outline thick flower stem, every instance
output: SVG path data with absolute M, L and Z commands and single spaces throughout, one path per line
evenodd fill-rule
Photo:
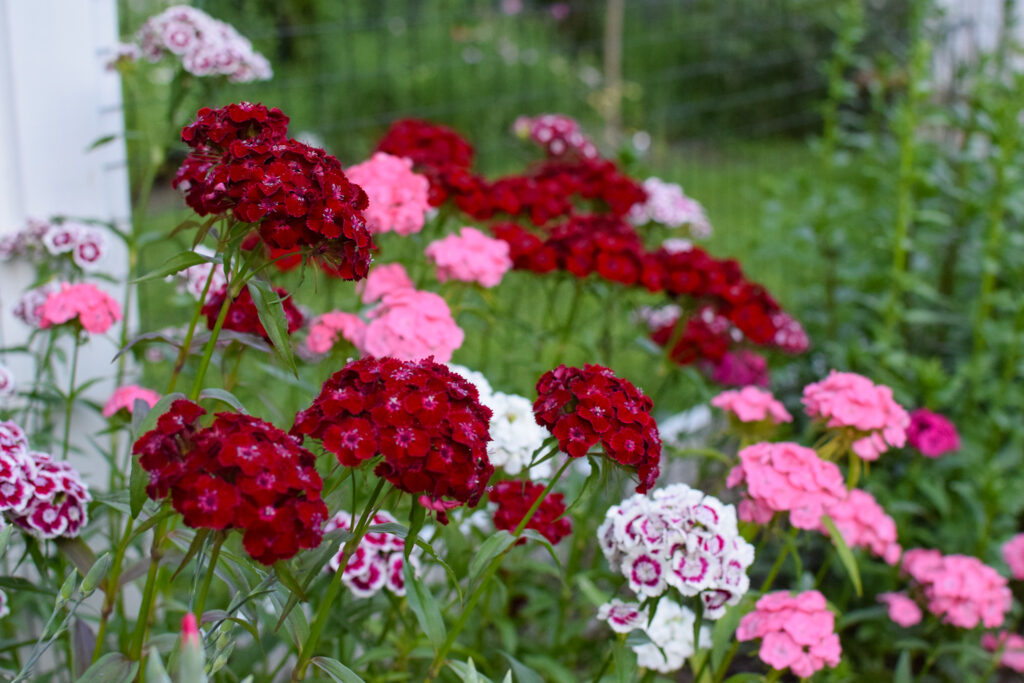
M 233 298 L 234 286 L 225 293 L 225 298 L 222 304 L 209 340 L 208 340 L 204 350 L 204 354 L 190 393 L 190 398 L 194 401 L 198 400 L 203 384 L 204 379 L 212 358 L 213 352 L 216 347 L 216 343 L 225 321 Z
M 66 399 L 64 426 L 64 437 L 62 449 L 62 460 L 67 460 L 70 444 L 70 434 L 72 410 L 75 396 L 75 387 L 80 345 L 80 333 L 76 331 L 73 351 L 68 393 Z
M 450 629 L 444 642 L 436 654 L 428 676 L 428 681 L 438 676 L 447 656 L 457 637 L 468 621 L 474 609 L 484 593 L 484 589 L 496 572 L 504 558 L 515 545 L 514 541 L 501 553 L 491 560 L 465 606 L 456 624 Z M 567 458 L 535 501 L 512 533 L 513 538 L 517 539 L 521 536 L 537 510 L 571 463 L 573 458 Z
M 386 483 L 385 479 L 381 478 L 367 503 L 351 537 L 345 543 L 338 567 L 331 580 L 326 594 L 321 602 L 309 634 L 303 645 L 291 679 L 296 682 L 302 679 L 319 641 L 332 607 L 339 594 L 342 583 L 342 576 L 349 560 L 364 537 L 375 512 L 375 505 Z
M 183 341 L 174 365 L 167 392 L 168 395 L 174 391 L 180 374 L 183 369 L 189 354 L 192 340 L 206 299 L 217 269 L 213 267 L 210 271 L 201 294 L 197 302 L 185 337 Z
M 149 628 L 150 615 L 153 605 L 156 589 L 156 580 L 162 553 L 159 548 L 165 533 L 168 518 L 163 518 L 158 523 L 155 529 L 150 556 L 150 563 L 143 592 L 143 596 L 129 658 L 134 661 L 141 661 L 142 650 Z

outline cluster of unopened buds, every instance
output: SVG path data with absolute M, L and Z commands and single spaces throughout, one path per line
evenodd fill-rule
M 21 260 L 41 261 L 67 258 L 69 262 L 82 271 L 89 272 L 97 270 L 108 253 L 107 239 L 104 231 L 99 227 L 71 220 L 52 220 L 46 221 L 29 219 L 25 228 L 12 234 L 0 238 L 0 261 Z
M 661 596 L 670 586 L 686 597 L 700 596 L 707 619 L 719 619 L 730 606 L 737 604 L 750 587 L 747 570 L 754 560 L 754 548 L 738 534 L 735 508 L 684 484 L 674 484 L 655 491 L 652 496 L 636 495 L 609 509 L 598 533 L 600 546 L 612 569 L 623 574 L 628 580 L 630 589 L 643 599 Z
M 384 587 L 398 596 L 405 596 L 405 585 L 404 574 L 406 541 L 396 535 L 381 531 L 370 531 L 364 535 L 343 570 L 342 581 L 355 596 L 363 598 L 371 597 Z M 339 511 L 325 524 L 325 533 L 337 530 L 353 531 L 355 524 L 352 515 L 346 511 Z M 385 511 L 380 511 L 370 520 L 373 525 L 397 523 L 397 519 Z M 344 555 L 343 549 L 339 548 L 338 552 L 329 560 L 329 569 L 338 571 Z M 420 567 L 414 551 L 407 559 L 415 572 Z
M 13 422 L 0 422 L 0 509 L 11 522 L 38 538 L 76 537 L 87 522 L 87 505 L 92 499 L 87 487 L 77 472 L 66 462 L 56 461 L 48 454 L 30 450 L 28 440 L 22 428 Z

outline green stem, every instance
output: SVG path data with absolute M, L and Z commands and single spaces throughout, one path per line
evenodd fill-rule
M 223 532 L 218 532 L 215 539 L 201 589 L 193 611 L 197 618 L 201 624 L 207 597 L 212 581 L 222 545 L 226 539 L 226 534 Z
M 70 433 L 72 412 L 75 395 L 75 387 L 79 354 L 81 334 L 76 329 L 72 359 L 69 386 L 65 409 L 64 430 L 64 437 L 62 451 L 62 460 L 67 460 L 70 444 Z
M 126 527 L 120 540 L 116 545 L 109 572 L 105 580 L 104 601 L 101 611 L 101 616 L 92 657 L 93 664 L 97 660 L 102 652 L 104 640 L 108 623 L 119 593 L 119 582 L 123 558 L 127 548 L 134 522 L 133 518 L 129 514 Z
M 153 605 L 156 588 L 156 580 L 162 553 L 159 548 L 166 530 L 167 518 L 162 518 L 158 523 L 155 530 L 150 555 L 150 563 L 143 592 L 143 596 L 129 657 L 132 661 L 141 661 L 142 650 L 149 628 L 150 615 Z
M 475 607 L 483 595 L 484 589 L 497 570 L 506 555 L 517 544 L 513 542 L 501 553 L 491 560 L 465 606 L 456 624 L 450 629 L 444 642 L 436 654 L 427 680 L 437 677 L 448 653 L 453 645 L 457 637 L 468 621 Z M 535 501 L 512 533 L 513 539 L 518 539 L 522 534 L 535 513 L 572 461 L 572 458 L 567 458 Z
M 230 306 L 234 297 L 232 296 L 234 287 L 227 290 L 210 337 L 205 346 L 202 359 L 190 393 L 190 398 L 194 401 L 198 400 L 206 373 L 209 367 L 218 337 L 223 327 Z
M 303 645 L 292 677 L 293 681 L 301 680 L 304 676 L 310 660 L 317 646 L 334 602 L 337 598 L 342 583 L 341 579 L 349 559 L 355 551 L 365 535 L 373 516 L 375 504 L 386 483 L 385 479 L 380 478 L 363 511 L 362 515 L 351 536 L 344 546 L 338 569 L 333 575 L 326 594 L 319 607 L 308 637 Z
M 782 566 L 791 548 L 792 543 L 786 543 L 780 552 L 768 575 L 760 588 L 760 593 L 765 593 L 770 589 Z M 795 538 L 797 532 L 796 528 L 791 528 L 789 534 L 791 538 Z
M 180 374 L 184 367 L 190 352 L 191 343 L 209 291 L 216 272 L 215 265 L 210 271 L 201 294 L 197 302 L 184 340 L 180 349 L 174 365 L 170 382 L 166 393 L 170 394 L 174 391 Z

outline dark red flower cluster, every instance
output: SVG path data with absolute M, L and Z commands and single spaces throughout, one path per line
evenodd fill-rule
M 357 280 L 366 276 L 374 246 L 362 213 L 368 202 L 365 192 L 347 179 L 338 160 L 324 151 L 286 137 L 288 118 L 278 109 L 268 109 L 261 104 L 240 103 L 213 110 L 205 108 L 198 112 L 196 121 L 183 129 L 182 138 L 192 149 L 180 167 L 172 184 L 185 190 L 187 203 L 200 215 L 230 212 L 238 220 L 257 225 L 260 238 L 269 250 L 286 253 L 307 250 L 313 259 L 344 279 Z
M 491 488 L 488 495 L 490 501 L 497 504 L 493 517 L 495 528 L 511 531 L 518 526 L 537 499 L 542 494 L 545 487 L 538 483 L 516 480 L 500 482 Z M 570 519 L 563 516 L 566 511 L 563 493 L 550 494 L 542 501 L 525 528 L 537 531 L 554 545 L 572 532 L 572 524 Z M 525 543 L 525 539 L 521 539 L 516 543 L 521 544 Z
M 719 362 L 731 348 L 735 342 L 731 335 L 732 327 L 728 319 L 718 314 L 710 307 L 705 307 L 686 320 L 681 331 L 675 329 L 679 322 L 678 317 L 651 331 L 651 339 L 660 346 L 665 347 L 676 337 L 669 355 L 672 360 L 682 366 L 702 360 L 713 362 Z
M 653 402 L 629 381 L 618 377 L 607 367 L 588 364 L 581 368 L 560 366 L 544 374 L 537 383 L 538 397 L 534 403 L 534 411 L 538 424 L 548 428 L 558 440 L 560 449 L 572 457 L 583 457 L 599 441 L 608 456 L 619 463 L 636 468 L 639 476 L 637 492 L 643 493 L 652 487 L 660 472 L 661 440 L 652 414 Z
M 425 494 L 435 500 L 451 498 L 474 507 L 479 500 L 493 472 L 485 449 L 490 437 L 488 427 L 492 412 L 480 403 L 477 389 L 461 376 L 429 358 L 415 361 L 368 357 L 350 363 L 330 377 L 311 406 L 298 414 L 291 432 L 296 435 L 307 435 L 318 440 L 346 466 L 356 466 L 378 454 L 384 457 L 374 472 L 403 491 Z
M 411 159 L 416 171 L 426 176 L 430 183 L 429 201 L 432 206 L 440 206 L 448 197 L 452 189 L 472 182 L 476 179 L 468 170 L 473 164 L 474 148 L 455 131 L 447 127 L 416 119 L 403 119 L 394 122 L 378 144 L 377 151 Z
M 170 494 L 173 507 L 191 528 L 242 529 L 244 547 L 253 558 L 266 565 L 294 556 L 302 548 L 316 548 L 320 543 L 328 512 L 320 496 L 322 481 L 314 466 L 316 457 L 301 446 L 298 440 L 270 424 L 251 416 L 228 412 L 217 413 L 212 424 L 204 429 L 197 422 L 207 412 L 195 403 L 182 399 L 174 402 L 169 410 L 158 419 L 156 428 L 146 433 L 135 443 L 133 452 L 140 456 L 140 464 L 151 476 L 146 492 L 155 501 Z
M 243 333 L 258 335 L 269 341 L 269 336 L 259 319 L 258 312 L 248 288 L 244 288 L 239 295 L 230 303 L 223 327 L 225 329 Z M 303 325 L 304 317 L 292 301 L 291 295 L 283 288 L 275 287 L 274 291 L 282 300 L 289 334 L 293 333 Z M 227 294 L 227 287 L 223 287 L 219 290 L 209 295 L 201 310 L 206 317 L 208 329 L 213 329 L 221 307 Z

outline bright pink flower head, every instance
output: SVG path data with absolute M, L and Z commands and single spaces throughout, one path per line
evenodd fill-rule
M 747 386 L 739 390 L 731 390 L 720 393 L 711 400 L 712 405 L 735 415 L 740 422 L 758 422 L 770 419 L 773 423 L 792 422 L 792 417 L 781 403 L 775 399 L 771 392 L 751 386 Z
M 199 633 L 196 616 L 190 612 L 183 616 L 181 626 L 181 634 L 183 645 L 193 647 L 198 645 L 199 641 Z
M 371 269 L 366 279 L 357 285 L 357 291 L 361 293 L 362 302 L 369 304 L 379 300 L 386 295 L 396 291 L 415 288 L 402 265 L 397 263 L 383 265 L 377 265 Z
M 903 593 L 888 592 L 879 594 L 877 598 L 878 602 L 887 606 L 889 618 L 897 624 L 905 628 L 918 624 L 922 619 L 922 611 L 916 602 Z
M 804 389 L 803 402 L 808 416 L 822 420 L 829 428 L 852 428 L 859 438 L 853 443 L 853 451 L 864 460 L 874 460 L 891 447 L 902 447 L 906 441 L 906 430 L 911 421 L 906 411 L 893 400 L 892 390 L 888 387 L 874 384 L 869 378 L 853 373 L 840 372 L 833 370 L 828 377 L 818 382 L 807 385 Z
M 894 565 L 898 562 L 902 550 L 897 540 L 897 531 L 895 522 L 884 510 L 870 493 L 859 489 L 854 489 L 849 491 L 845 498 L 827 507 L 824 512 L 832 518 L 848 546 L 864 548 L 885 561 L 888 565 Z M 821 532 L 827 533 L 822 525 Z
M 115 390 L 102 409 L 103 416 L 109 418 L 121 410 L 125 410 L 130 414 L 134 411 L 135 400 L 142 400 L 150 407 L 154 406 L 160 399 L 160 395 L 152 390 L 135 385 L 126 385 Z
M 83 329 L 90 333 L 101 334 L 107 331 L 116 322 L 122 319 L 121 307 L 114 299 L 94 286 L 87 283 L 73 284 L 62 282 L 59 290 L 50 293 L 42 306 L 39 327 L 44 328 L 65 323 L 77 318 Z
M 373 234 L 393 231 L 401 235 L 410 235 L 423 229 L 426 212 L 431 208 L 428 200 L 429 184 L 427 178 L 412 171 L 413 164 L 410 159 L 377 152 L 369 160 L 346 169 L 345 173 L 351 181 L 362 187 L 367 194 L 369 203 L 364 213 L 369 231 Z
M 350 363 L 329 378 L 311 406 L 297 415 L 290 433 L 318 440 L 345 466 L 355 467 L 380 453 L 384 458 L 373 471 L 401 490 L 416 494 L 423 493 L 435 499 L 451 498 L 474 507 L 483 494 L 493 470 L 487 455 L 491 411 L 480 403 L 477 389 L 461 376 L 429 358 L 414 362 L 387 358 L 365 358 Z
M 1013 578 L 1019 580 L 1024 580 L 1024 532 L 1014 536 L 1002 546 L 1002 553 L 1005 560 L 1010 569 Z
M 834 630 L 834 614 L 828 610 L 824 596 L 819 592 L 813 590 L 793 595 L 783 590 L 766 594 L 757 601 L 755 610 L 742 617 L 735 635 L 740 642 L 762 638 L 759 658 L 774 669 L 781 670 L 788 668 L 798 677 L 808 677 L 826 666 L 837 667 L 842 653 L 840 641 Z
M 982 647 L 991 652 L 1001 651 L 1000 665 L 1024 674 L 1024 636 L 1006 631 L 995 634 L 987 633 L 982 636 L 981 643 Z
M 729 473 L 726 486 L 734 487 L 746 481 L 747 486 L 746 497 L 739 505 L 739 517 L 745 521 L 764 523 L 769 522 L 775 512 L 789 512 L 791 525 L 803 529 L 818 529 L 821 515 L 830 507 L 838 503 L 846 497 L 845 484 L 840 470 L 834 463 L 823 461 L 814 450 L 790 442 L 768 443 L 753 444 L 739 452 L 740 463 Z
M 509 244 L 502 240 L 492 238 L 471 227 L 463 227 L 458 235 L 453 234 L 429 244 L 425 251 L 428 260 L 436 264 L 438 279 L 442 282 L 452 279 L 465 282 L 475 282 L 484 287 L 493 287 L 500 283 L 503 276 L 513 266 L 509 254 Z
M 491 488 L 488 496 L 490 501 L 498 506 L 493 515 L 495 528 L 512 532 L 524 518 L 526 514 L 545 488 L 542 484 L 517 480 L 501 481 Z M 566 511 L 563 494 L 556 493 L 547 495 L 525 527 L 536 530 L 550 542 L 555 545 L 572 532 L 571 519 L 563 516 Z M 520 539 L 519 543 L 525 543 L 525 539 Z
M 315 456 L 301 446 L 298 439 L 262 420 L 247 415 L 225 412 L 217 413 L 212 424 L 204 428 L 197 422 L 207 411 L 191 401 L 183 399 L 174 402 L 167 413 L 160 416 L 154 429 L 141 436 L 132 449 L 150 478 L 146 490 L 150 498 L 158 500 L 170 495 L 173 508 L 182 515 L 186 525 L 193 528 L 240 529 L 243 533 L 243 546 L 254 559 L 266 566 L 293 556 L 301 550 L 318 547 L 322 539 L 322 528 L 327 519 L 327 508 L 320 496 L 322 481 L 315 467 Z
M 334 346 L 339 336 L 357 347 L 361 346 L 367 324 L 354 314 L 338 311 L 334 311 L 317 316 L 311 325 L 309 334 L 306 340 L 307 347 L 315 353 L 327 353 Z
M 942 618 L 943 622 L 962 628 L 971 629 L 981 624 L 988 628 L 996 628 L 1002 625 L 1011 606 L 1012 596 L 1006 579 L 976 558 L 962 555 L 943 555 L 937 550 L 914 549 L 904 552 L 901 565 L 923 592 L 929 611 Z
M 629 381 L 618 377 L 610 369 L 597 365 L 587 364 L 582 368 L 560 366 L 545 373 L 537 383 L 538 397 L 534 403 L 534 413 L 538 424 L 548 428 L 558 440 L 560 450 L 572 457 L 584 457 L 593 446 L 600 442 L 607 456 L 624 465 L 636 468 L 639 476 L 637 492 L 642 493 L 652 487 L 660 472 L 661 441 L 652 413 L 653 401 Z
M 454 351 L 462 345 L 465 335 L 453 318 L 445 300 L 435 293 L 403 288 L 385 295 L 379 306 L 369 313 L 370 321 L 367 325 L 360 349 L 363 353 L 377 358 L 392 357 L 402 360 L 418 360 L 433 356 L 439 362 L 449 362 Z
M 960 437 L 953 423 L 947 418 L 941 415 L 925 409 L 919 409 L 910 413 L 910 423 L 907 429 L 907 438 L 910 445 L 918 450 L 925 456 L 934 458 L 950 452 L 960 449 Z

